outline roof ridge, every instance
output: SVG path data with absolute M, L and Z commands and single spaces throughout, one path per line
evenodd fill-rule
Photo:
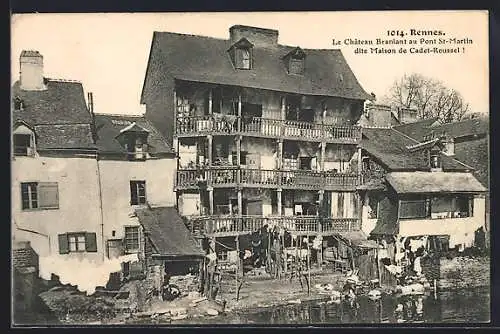
M 216 37 L 201 35 L 192 34 L 175 32 L 167 31 L 154 31 L 153 34 L 168 34 L 182 36 L 186 36 L 200 38 L 210 39 L 214 40 L 230 42 L 230 39 L 224 39 Z
M 416 143 L 420 143 L 420 142 L 413 138 L 397 130 L 392 127 L 391 130 L 392 130 L 401 135 L 415 142 Z
M 470 166 L 459 160 L 451 156 L 447 156 L 449 157 L 453 160 L 466 167 L 471 170 L 475 171 L 476 170 L 475 168 Z
M 103 113 L 94 113 L 94 115 L 104 116 L 117 117 L 134 117 L 138 118 L 145 117 L 144 114 L 129 114 L 131 115 L 125 114 L 121 114 Z
M 82 83 L 82 81 L 78 80 L 71 79 L 57 78 L 51 78 L 45 77 L 43 78 L 49 81 L 56 82 L 60 82 L 77 83 Z

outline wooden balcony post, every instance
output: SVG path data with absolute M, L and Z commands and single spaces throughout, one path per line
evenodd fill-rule
M 211 87 L 209 90 L 208 108 L 208 114 L 211 115 L 213 114 L 213 92 Z
M 325 170 L 325 162 L 326 146 L 326 142 L 322 141 L 321 143 L 321 147 L 320 164 L 320 169 L 323 173 Z
M 283 159 L 283 139 L 278 139 L 277 141 L 278 145 L 277 152 L 277 169 L 280 170 L 282 169 Z
M 242 192 L 241 188 L 238 188 L 237 191 L 237 197 L 238 213 L 238 217 L 241 217 L 242 215 Z
M 317 232 L 320 233 L 322 232 L 322 225 L 323 211 L 322 213 L 323 208 L 324 194 L 324 190 L 322 189 L 323 190 L 319 190 L 318 195 L 319 198 L 318 199 L 319 213 L 320 211 L 319 218 L 317 224 Z
M 277 189 L 277 212 L 278 216 L 281 216 L 282 214 L 282 189 Z
M 173 93 L 173 99 L 174 107 L 173 112 L 174 116 L 173 125 L 174 129 L 173 134 L 174 132 L 174 139 L 177 132 L 177 112 L 178 114 L 177 105 L 177 98 L 176 91 L 174 88 Z M 174 144 L 174 148 L 176 148 L 175 143 Z M 175 139 L 174 140 L 175 142 Z
M 285 131 L 286 123 L 285 125 L 286 113 L 286 96 L 283 96 L 282 100 L 280 116 L 280 134 L 282 137 L 285 133 Z
M 358 184 L 359 186 L 362 182 L 362 151 L 361 147 L 358 147 L 358 157 L 357 166 L 358 172 L 357 170 L 358 178 Z
M 211 188 L 206 189 L 208 190 L 209 198 L 209 212 L 210 216 L 213 216 L 214 214 L 214 203 L 213 188 L 209 187 Z
M 242 136 L 240 135 L 239 134 L 236 138 L 236 152 L 237 166 L 238 166 L 236 179 L 237 184 L 240 184 L 241 182 L 241 144 Z
M 241 92 L 239 92 L 238 95 L 238 111 L 237 109 L 238 114 L 237 127 L 238 127 L 237 131 L 240 132 L 241 130 L 241 126 L 242 108 L 242 101 Z
M 208 145 L 207 160 L 208 158 L 208 167 L 210 167 L 212 166 L 212 162 L 213 146 L 213 136 L 211 135 L 207 135 Z

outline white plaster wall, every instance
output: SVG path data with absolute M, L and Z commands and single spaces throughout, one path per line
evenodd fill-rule
M 364 203 L 362 207 L 362 216 L 361 227 L 362 231 L 368 235 L 372 232 L 375 227 L 377 222 L 377 219 L 372 219 L 368 218 L 370 209 L 369 202 L 369 198 L 368 194 L 365 194 Z
M 103 245 L 101 235 L 101 222 L 97 172 L 97 160 L 93 158 L 45 157 L 16 157 L 12 162 L 11 197 L 12 218 L 13 222 L 12 231 L 16 240 L 27 240 L 31 242 L 33 248 L 41 257 L 52 255 L 81 258 L 85 257 L 92 261 L 100 261 L 103 257 Z M 43 209 L 27 211 L 22 211 L 21 194 L 21 182 L 58 182 L 59 204 L 59 209 Z M 59 255 L 58 235 L 69 232 L 96 232 L 97 252 L 74 253 Z M 50 239 L 46 237 L 27 232 L 19 231 L 16 227 L 32 230 L 48 235 Z
M 182 193 L 179 197 L 179 210 L 180 214 L 184 216 L 199 215 L 201 211 L 201 203 L 200 194 L 198 193 Z
M 138 221 L 132 217 L 135 207 L 130 205 L 130 180 L 142 180 L 146 181 L 146 200 L 152 207 L 167 206 L 175 206 L 174 178 L 176 167 L 176 162 L 174 158 L 164 158 L 162 159 L 152 159 L 144 161 L 126 161 L 100 160 L 99 164 L 101 177 L 102 191 L 103 215 L 105 224 L 104 233 L 104 238 L 123 238 L 124 236 L 124 226 L 129 225 L 137 225 Z M 112 237 L 112 231 L 117 233 Z
M 197 146 L 195 145 L 186 145 L 180 144 L 179 147 L 179 163 L 180 167 L 187 167 L 189 163 L 191 163 L 196 164 L 197 152 Z
M 433 235 L 459 235 L 472 233 L 485 224 L 485 198 L 476 197 L 474 200 L 473 216 L 465 218 L 428 219 L 404 220 L 399 220 L 399 234 L 401 237 L 408 236 Z

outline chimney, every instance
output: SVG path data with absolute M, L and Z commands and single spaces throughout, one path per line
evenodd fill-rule
M 446 136 L 443 141 L 444 147 L 444 153 L 449 156 L 453 156 L 455 154 L 454 151 L 455 146 L 454 139 L 454 138 L 447 136 Z
M 387 128 L 392 126 L 392 115 L 391 107 L 389 106 L 370 103 L 365 104 L 365 116 L 367 121 L 365 126 L 372 127 L 376 127 Z
M 20 56 L 20 81 L 22 90 L 33 91 L 38 91 L 47 89 L 44 83 L 43 70 L 43 56 L 37 51 L 27 50 L 29 51 L 23 50 Z
M 411 108 L 400 107 L 399 109 L 398 107 L 398 118 L 402 125 L 403 124 L 412 123 L 418 121 L 417 113 L 417 109 Z
M 243 37 L 253 44 L 257 47 L 270 47 L 278 45 L 278 34 L 279 34 L 277 30 L 267 29 L 255 27 L 240 25 L 236 25 L 229 28 L 230 35 L 230 41 L 232 45 L 237 42 Z

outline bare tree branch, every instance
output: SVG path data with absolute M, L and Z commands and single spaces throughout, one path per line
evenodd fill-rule
M 401 78 L 396 80 L 388 92 L 382 99 L 383 102 L 395 107 L 413 108 L 417 110 L 418 117 L 422 119 L 436 117 L 441 121 L 446 123 L 461 120 L 469 110 L 469 104 L 465 103 L 460 93 L 453 89 L 445 87 L 442 82 L 432 78 L 425 77 L 420 74 L 415 73 L 410 75 L 405 75 Z

